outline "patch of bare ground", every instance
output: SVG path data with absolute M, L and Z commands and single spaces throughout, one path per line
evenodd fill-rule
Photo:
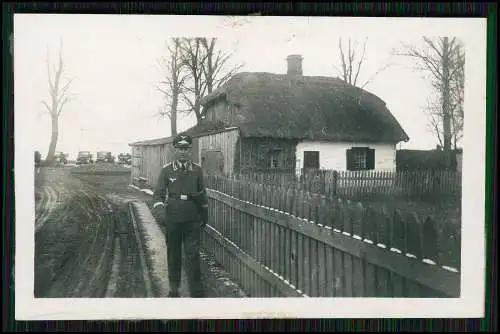
M 73 173 L 75 168 L 59 168 L 43 167 L 35 179 L 37 229 L 35 235 L 35 298 L 99 298 L 106 297 L 129 298 L 146 298 L 148 294 L 145 278 L 148 271 L 140 254 L 147 251 L 135 232 L 127 203 L 131 201 L 146 201 L 152 199 L 148 194 L 129 188 L 130 174 L 123 171 L 107 174 L 101 170 L 90 170 L 84 173 Z M 241 295 L 230 282 L 229 275 L 208 257 L 202 254 L 204 280 L 207 286 L 209 297 L 236 297 Z
M 46 297 L 53 298 L 61 298 L 65 297 L 76 298 L 100 298 L 105 297 L 128 298 L 143 298 L 147 296 L 143 273 L 143 269 L 139 256 L 139 248 L 130 219 L 126 203 L 109 203 L 105 198 L 91 192 L 77 194 L 62 206 L 54 211 L 50 218 L 36 236 L 35 243 L 35 297 L 40 298 Z
M 222 297 L 227 298 L 243 298 L 248 297 L 247 293 L 243 291 L 239 284 L 232 280 L 231 276 L 215 259 L 212 255 L 204 251 L 201 251 L 202 267 L 202 275 L 207 294 L 207 297 L 212 298 Z
M 112 250 L 113 221 L 105 210 L 104 203 L 98 198 L 85 193 L 78 193 L 54 211 L 45 224 L 43 228 L 38 231 L 35 238 L 35 297 L 39 298 L 48 297 L 52 298 L 73 297 L 103 297 L 107 283 L 107 274 L 109 270 L 109 256 Z
M 140 256 L 140 251 L 139 247 L 143 247 L 137 243 L 137 241 L 132 224 L 128 207 L 125 202 L 115 206 L 116 235 L 118 236 L 120 253 L 118 276 L 116 284 L 117 288 L 114 297 L 119 298 L 147 298 L 147 292 L 143 272 L 149 269 L 143 268 Z

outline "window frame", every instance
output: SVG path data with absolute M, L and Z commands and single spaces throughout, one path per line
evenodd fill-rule
M 279 169 L 281 168 L 280 163 L 280 155 L 283 150 L 282 148 L 270 148 L 267 153 L 266 166 L 269 169 Z M 275 162 L 275 166 L 273 166 L 273 162 Z
M 309 150 L 304 150 L 303 153 L 303 164 L 302 168 L 305 169 L 319 169 L 320 167 L 320 151 L 318 150 L 313 150 L 315 151 Z M 306 162 L 312 161 L 314 158 L 315 160 L 314 166 L 306 166 Z
M 351 171 L 367 171 L 375 169 L 375 149 L 367 147 L 354 146 L 346 150 L 346 170 Z M 364 161 L 360 162 L 360 160 L 361 154 Z
M 353 165 L 356 170 L 367 170 L 368 168 L 368 150 L 354 150 L 353 153 Z

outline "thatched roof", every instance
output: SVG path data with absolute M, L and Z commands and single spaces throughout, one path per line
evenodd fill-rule
M 297 76 L 263 73 L 253 73 L 244 72 L 235 75 L 224 85 L 202 100 L 202 104 L 206 106 L 224 96 L 229 104 L 237 106 L 231 126 L 238 126 L 243 137 L 265 137 L 291 139 L 310 140 L 385 142 L 397 142 L 408 140 L 408 136 L 380 98 L 362 89 L 347 84 L 340 79 L 327 77 Z
M 202 122 L 182 132 L 189 135 L 194 138 L 206 135 L 223 131 L 226 131 L 230 129 L 224 124 L 219 122 L 215 123 L 207 122 Z M 170 136 L 168 137 L 164 137 L 156 139 L 147 140 L 139 141 L 129 144 L 129 146 L 152 145 L 162 145 L 172 143 L 175 136 Z

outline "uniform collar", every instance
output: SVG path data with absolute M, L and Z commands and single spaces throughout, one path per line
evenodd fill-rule
M 173 164 L 173 170 L 175 171 L 182 168 L 182 162 L 178 160 L 175 160 Z M 185 163 L 184 163 L 187 169 L 187 170 L 191 171 L 192 169 L 192 162 L 190 160 L 186 160 Z

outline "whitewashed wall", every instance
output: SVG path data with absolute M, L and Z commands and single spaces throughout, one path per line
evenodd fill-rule
M 346 150 L 355 147 L 368 147 L 375 150 L 375 170 L 396 170 L 396 146 L 393 144 L 383 144 L 363 143 L 321 142 L 305 141 L 299 143 L 296 148 L 296 154 L 297 162 L 296 167 L 299 169 L 303 168 L 303 163 L 304 151 L 319 151 L 320 169 L 334 169 L 340 171 L 346 171 Z

